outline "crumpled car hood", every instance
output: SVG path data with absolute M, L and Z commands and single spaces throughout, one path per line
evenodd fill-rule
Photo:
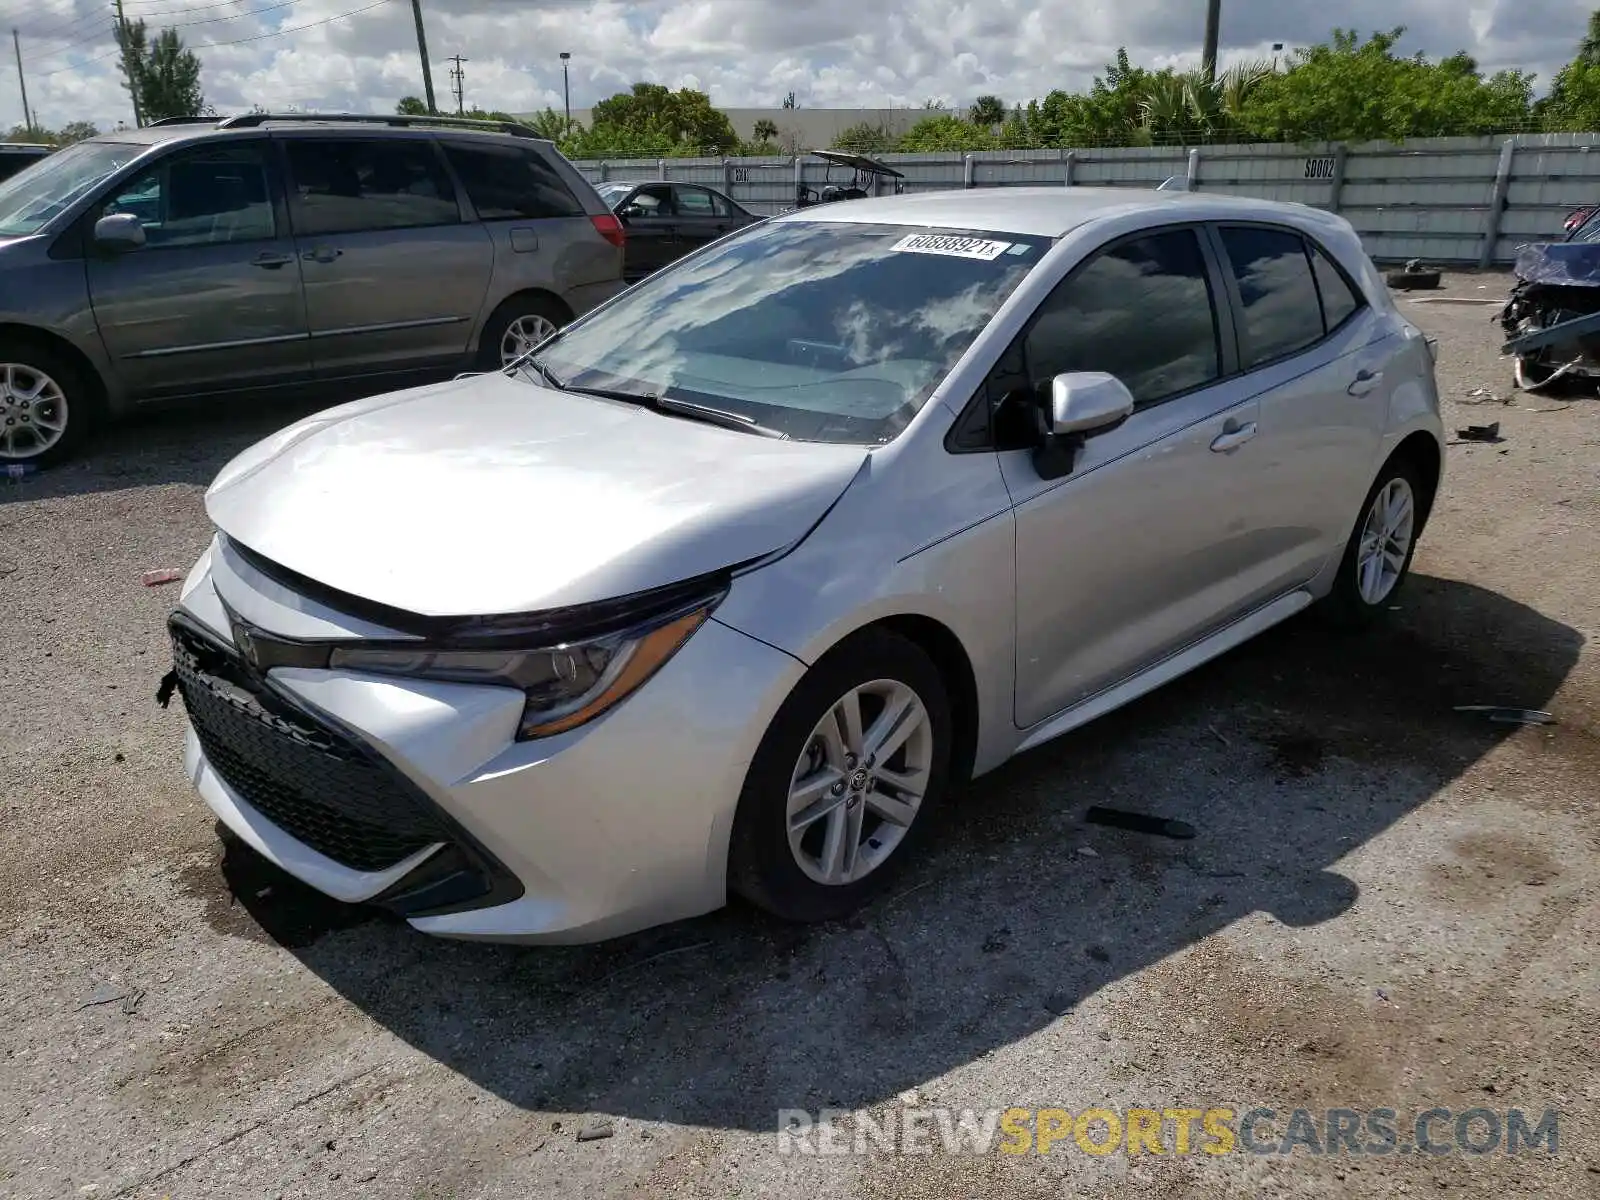
M 497 373 L 362 400 L 317 414 L 257 443 L 224 467 L 206 494 L 207 515 L 229 538 L 259 555 L 332 589 L 424 616 L 485 616 L 583 604 L 663 586 L 783 549 L 804 537 L 863 468 L 867 448 L 767 439 L 618 402 L 560 392 Z

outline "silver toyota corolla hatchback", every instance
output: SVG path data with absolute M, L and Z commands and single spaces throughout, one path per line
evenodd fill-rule
M 1204 195 L 1105 189 L 1011 189 L 911 195 L 804 209 L 715 241 L 576 321 L 509 370 L 359 401 L 295 423 L 235 458 L 206 493 L 217 535 L 187 579 L 170 625 L 176 660 L 161 697 L 180 692 L 190 720 L 185 766 L 205 801 L 240 840 L 328 896 L 386 906 L 429 934 L 526 941 L 585 942 L 716 909 L 732 891 L 786 919 L 826 920 L 862 904 L 912 853 L 950 787 L 1139 696 L 1315 603 L 1347 624 L 1372 620 L 1391 606 L 1441 482 L 1442 440 L 1431 345 L 1397 310 L 1348 223 L 1312 208 Z

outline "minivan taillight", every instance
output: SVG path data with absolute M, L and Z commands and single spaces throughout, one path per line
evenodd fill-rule
M 626 231 L 618 217 L 610 213 L 602 215 L 595 215 L 590 218 L 596 230 L 610 243 L 619 248 L 624 247 L 626 242 Z

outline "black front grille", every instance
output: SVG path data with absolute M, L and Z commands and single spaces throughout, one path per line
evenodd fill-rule
M 176 621 L 171 626 L 178 688 L 199 741 L 213 769 L 248 803 L 295 838 L 346 867 L 366 872 L 385 869 L 431 844 L 451 840 L 429 805 L 394 769 L 348 736 L 284 700 L 255 677 L 234 653 Z

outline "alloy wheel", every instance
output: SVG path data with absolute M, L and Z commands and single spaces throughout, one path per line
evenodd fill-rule
M 516 318 L 511 322 L 502 338 L 501 347 L 502 366 L 508 366 L 557 332 L 556 324 L 547 317 L 537 314 L 529 314 Z
M 68 403 L 63 389 L 50 375 L 26 363 L 0 363 L 0 459 L 25 460 L 38 457 L 56 445 L 66 433 L 68 418 Z
M 1396 587 L 1405 568 L 1414 534 L 1416 507 L 1412 487 L 1404 477 L 1396 476 L 1378 491 L 1366 516 L 1357 553 L 1356 580 L 1361 599 L 1370 606 L 1382 603 Z
M 789 846 L 798 867 L 814 882 L 840 887 L 862 879 L 889 859 L 911 829 L 929 785 L 934 755 L 934 729 L 925 704 L 913 689 L 895 680 L 880 679 L 857 685 L 829 707 L 808 738 L 792 774 L 786 814 Z

